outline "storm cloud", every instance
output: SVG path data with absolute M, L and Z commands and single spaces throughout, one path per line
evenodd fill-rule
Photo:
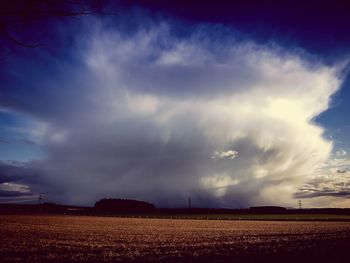
M 340 65 L 326 65 L 302 51 L 288 51 L 276 44 L 258 44 L 251 40 L 237 41 L 233 35 L 221 42 L 212 37 L 214 28 L 199 26 L 188 36 L 178 36 L 172 32 L 172 23 L 164 23 L 126 34 L 117 27 L 111 27 L 103 21 L 94 21 L 92 27 L 83 26 L 82 34 L 78 35 L 70 52 L 74 53 L 74 61 L 64 61 L 57 57 L 43 56 L 44 63 L 54 66 L 44 75 L 33 69 L 31 73 L 31 91 L 27 98 L 18 92 L 5 88 L 0 98 L 1 106 L 8 111 L 25 115 L 29 122 L 23 128 L 28 130 L 27 139 L 36 143 L 45 150 L 46 158 L 31 164 L 33 168 L 40 170 L 41 189 L 37 190 L 70 203 L 89 204 L 104 196 L 142 199 L 153 202 L 158 206 L 185 206 L 187 198 L 191 197 L 194 206 L 236 207 L 263 204 L 294 205 L 295 194 L 302 185 L 312 179 L 315 171 L 327 161 L 332 150 L 332 142 L 323 137 L 324 130 L 314 122 L 315 117 L 329 108 L 332 95 L 339 89 L 341 82 Z M 28 75 L 18 65 L 18 71 L 11 76 L 16 80 L 16 87 L 26 86 Z M 36 62 L 38 67 L 44 67 L 40 62 Z

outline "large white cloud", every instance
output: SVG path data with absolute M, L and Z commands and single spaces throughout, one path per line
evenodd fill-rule
M 190 37 L 174 37 L 168 25 L 157 26 L 128 35 L 100 24 L 80 40 L 81 67 L 70 72 L 60 72 L 62 79 L 56 86 L 62 86 L 63 90 L 76 89 L 65 105 L 64 116 L 52 116 L 42 120 L 46 128 L 41 137 L 41 143 L 47 150 L 48 158 L 39 164 L 46 175 L 46 183 L 72 202 L 88 203 L 106 195 L 120 197 L 138 198 L 152 201 L 159 205 L 185 205 L 187 196 L 191 194 L 194 206 L 213 205 L 231 207 L 262 204 L 295 205 L 294 194 L 328 158 L 333 144 L 323 137 L 323 129 L 312 120 L 329 107 L 331 97 L 340 86 L 339 67 L 322 64 L 302 53 L 290 52 L 276 45 L 264 46 L 248 42 L 226 41 L 223 45 L 208 36 L 211 29 L 196 30 Z M 212 158 L 214 151 L 220 157 L 225 153 L 232 153 L 226 158 Z

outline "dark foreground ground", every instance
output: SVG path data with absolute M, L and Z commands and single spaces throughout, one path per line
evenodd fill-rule
M 349 262 L 350 252 L 350 222 L 307 222 L 255 221 L 194 220 L 131 218 L 97 217 L 40 215 L 0 215 L 0 262 L 155 262 Z

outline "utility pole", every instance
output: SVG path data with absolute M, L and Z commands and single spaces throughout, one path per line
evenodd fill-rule
M 188 207 L 190 210 L 191 206 L 191 197 L 189 195 L 188 202 Z
M 43 201 L 43 198 L 41 194 L 40 194 L 38 198 L 38 204 L 41 205 Z
M 299 204 L 299 208 L 301 211 L 302 207 L 302 204 L 300 199 L 298 203 Z

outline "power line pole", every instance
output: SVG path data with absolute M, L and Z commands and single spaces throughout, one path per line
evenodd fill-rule
M 302 207 L 302 203 L 300 199 L 298 203 L 299 204 L 299 208 L 301 211 Z
M 38 198 L 38 203 L 40 206 L 43 202 L 43 198 L 41 194 L 40 194 Z
M 191 206 L 191 197 L 189 195 L 188 202 L 188 207 L 190 210 Z

